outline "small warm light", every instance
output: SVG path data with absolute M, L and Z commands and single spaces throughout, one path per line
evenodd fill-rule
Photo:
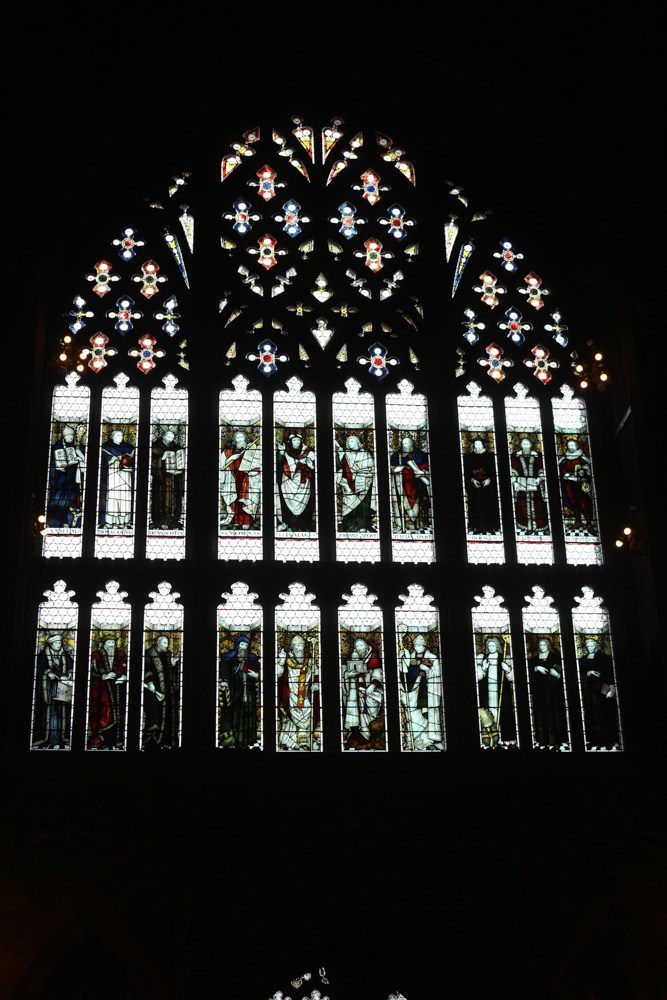
M 600 353 L 596 353 L 594 357 L 596 358 L 594 359 L 598 361 L 602 360 L 602 354 Z
M 615 543 L 616 547 L 619 548 L 623 547 L 623 542 L 621 539 L 617 539 Z
M 625 527 L 623 530 L 623 534 L 627 536 L 631 535 L 632 531 L 633 530 L 629 527 Z
M 67 360 L 67 356 L 65 353 L 61 353 L 58 358 L 62 361 L 66 361 Z
M 583 371 L 583 367 L 582 365 L 578 365 L 575 367 L 575 371 L 579 373 L 580 373 Z
M 79 372 L 83 372 L 84 370 L 84 366 L 80 364 L 76 366 L 76 370 Z
M 37 519 L 39 523 L 45 523 L 46 519 L 45 515 L 39 515 Z
M 39 532 L 40 534 L 40 535 L 44 536 L 48 534 L 46 527 Z
M 603 373 L 600 376 L 600 381 L 605 382 L 608 378 L 607 374 Z
M 66 335 L 63 339 L 63 342 L 67 344 L 71 343 L 72 338 L 71 337 L 70 335 Z
M 588 386 L 588 382 L 584 380 L 580 383 L 580 387 L 583 389 L 587 388 Z

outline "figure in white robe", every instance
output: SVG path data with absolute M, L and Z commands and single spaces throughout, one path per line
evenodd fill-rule
M 373 494 L 374 462 L 372 454 L 364 449 L 360 438 L 352 434 L 346 440 L 344 449 L 337 445 L 336 469 L 336 479 L 338 486 L 341 505 L 341 517 L 338 529 L 344 532 L 375 531 L 373 521 L 375 512 L 372 508 Z
M 442 699 L 441 668 L 439 659 L 427 650 L 427 641 L 424 635 L 419 634 L 414 637 L 412 652 L 406 648 L 400 662 L 400 700 L 403 707 L 404 729 L 404 745 L 407 750 L 444 750 L 441 707 Z
M 288 654 L 283 647 L 279 653 L 276 668 L 278 684 L 279 734 L 278 741 L 279 749 L 309 751 L 320 749 L 320 728 L 319 676 L 317 663 L 307 651 L 305 639 L 300 635 L 295 635 L 291 641 Z

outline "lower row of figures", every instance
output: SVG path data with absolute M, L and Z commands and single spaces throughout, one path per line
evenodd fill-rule
M 327 733 L 327 749 L 335 742 L 345 751 L 387 751 L 386 684 L 397 685 L 401 750 L 441 752 L 446 749 L 442 659 L 438 610 L 420 585 L 410 585 L 394 613 L 396 661 L 390 679 L 386 669 L 382 610 L 363 584 L 354 584 L 338 609 L 340 730 L 335 739 Z M 275 609 L 275 646 L 271 653 L 275 678 L 275 729 L 277 750 L 315 752 L 323 750 L 320 609 L 301 583 L 292 583 Z M 244 582 L 234 583 L 218 608 L 216 738 L 220 748 L 262 748 L 267 697 L 262 609 Z M 131 607 L 116 581 L 110 581 L 92 606 L 87 685 L 86 747 L 90 750 L 126 750 L 127 737 Z M 183 608 L 168 582 L 160 583 L 144 610 L 140 745 L 145 751 L 181 747 L 184 647 Z M 39 609 L 31 743 L 33 749 L 70 749 L 72 740 L 78 606 L 63 580 L 56 582 Z M 485 750 L 519 747 L 514 657 L 507 609 L 491 587 L 484 587 L 471 612 L 480 742 Z M 561 751 L 571 750 L 571 708 L 568 701 L 559 613 L 541 588 L 536 585 L 522 612 L 533 747 Z M 584 587 L 572 612 L 578 671 L 578 683 L 586 750 L 622 750 L 621 728 L 608 613 L 590 587 Z

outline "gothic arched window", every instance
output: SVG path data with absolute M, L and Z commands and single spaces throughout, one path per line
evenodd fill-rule
M 32 745 L 100 749 L 198 747 L 410 752 L 460 747 L 619 750 L 622 740 L 603 564 L 603 548 L 587 412 L 560 290 L 548 288 L 539 256 L 454 185 L 427 171 L 387 133 L 335 120 L 310 124 L 296 118 L 230 135 L 213 178 L 210 163 L 175 175 L 159 198 L 121 220 L 116 233 L 103 234 L 72 284 L 68 332 L 53 331 L 59 357 L 53 382 L 47 481 L 37 585 L 50 600 L 40 608 Z M 50 627 L 43 611 L 66 586 L 90 622 L 91 648 L 80 642 L 74 663 L 72 610 Z

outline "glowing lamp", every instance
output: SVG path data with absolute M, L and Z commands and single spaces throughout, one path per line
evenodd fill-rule
M 600 353 L 596 353 L 594 357 L 596 358 L 594 359 L 598 361 L 602 360 L 602 354 Z
M 39 523 L 45 523 L 46 519 L 45 515 L 39 515 L 37 519 Z
M 600 380 L 603 382 L 607 380 L 608 378 L 607 374 L 603 373 L 600 376 Z
M 578 365 L 575 367 L 575 371 L 579 373 L 580 373 L 583 371 L 583 367 L 582 365 Z
M 629 527 L 625 527 L 623 530 L 623 534 L 627 536 L 631 535 L 632 531 L 633 530 Z
M 61 353 L 58 358 L 62 361 L 66 361 L 67 360 L 67 356 L 65 353 Z
M 580 387 L 583 389 L 587 388 L 588 386 L 588 382 L 584 380 L 580 383 Z
M 623 547 L 623 542 L 621 539 L 617 539 L 615 543 L 615 545 L 618 549 L 619 548 Z

